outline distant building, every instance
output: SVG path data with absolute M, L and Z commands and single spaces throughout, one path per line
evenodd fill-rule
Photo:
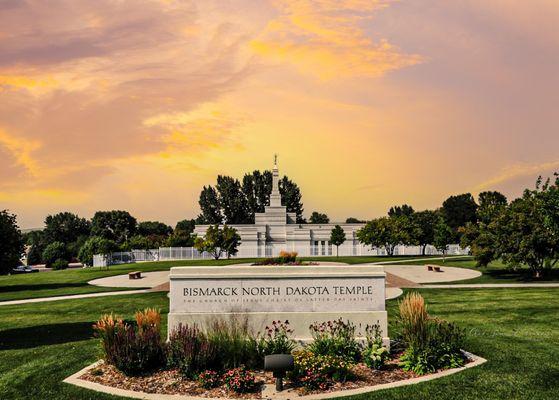
M 336 255 L 336 248 L 330 245 L 330 238 L 331 232 L 335 225 L 340 225 L 345 232 L 346 240 L 339 248 L 339 255 L 354 255 L 365 254 L 369 252 L 358 240 L 356 236 L 357 231 L 364 226 L 364 223 L 354 223 L 302 224 L 296 223 L 296 214 L 287 212 L 287 208 L 281 204 L 281 197 L 279 189 L 279 173 L 276 159 L 274 163 L 273 172 L 272 192 L 270 198 L 270 205 L 265 207 L 264 213 L 255 213 L 255 224 L 235 224 L 229 225 L 236 229 L 241 238 L 238 257 L 261 257 L 277 255 L 281 250 L 298 252 L 300 256 L 323 255 Z M 200 236 L 204 235 L 209 225 L 200 225 L 195 228 L 194 233 Z

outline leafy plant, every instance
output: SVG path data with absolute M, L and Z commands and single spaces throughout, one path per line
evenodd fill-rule
M 341 319 L 312 324 L 309 328 L 313 338 L 313 342 L 307 347 L 310 351 L 317 355 L 341 357 L 348 360 L 355 361 L 359 361 L 360 358 L 361 348 L 355 337 L 355 325 L 349 321 L 345 322 Z
M 383 346 L 383 342 L 382 331 L 379 324 L 366 325 L 366 344 L 362 354 L 362 358 L 365 364 L 370 368 L 377 369 L 381 369 L 384 365 L 389 356 L 389 352 L 387 348 Z
M 363 351 L 363 360 L 366 365 L 370 368 L 375 369 L 380 369 L 384 366 L 389 355 L 387 348 L 376 343 L 375 343 L 368 347 Z
M 400 304 L 400 315 L 398 321 L 400 329 L 400 337 L 407 347 L 403 355 L 400 359 L 401 365 L 405 371 L 412 371 L 420 375 L 442 369 L 457 367 L 464 364 L 464 358 L 461 351 L 464 341 L 464 333 L 458 326 L 446 321 L 429 317 L 423 298 L 418 293 L 409 293 Z
M 257 384 L 255 376 L 252 372 L 249 371 L 243 366 L 226 371 L 223 377 L 223 380 L 227 388 L 237 393 L 243 393 L 255 391 Z
M 209 368 L 219 367 L 217 360 L 218 356 L 216 346 L 195 326 L 191 326 L 179 324 L 177 328 L 173 329 L 169 336 L 169 342 L 167 346 L 167 362 L 168 366 L 179 369 L 183 375 L 192 378 L 199 372 Z
M 57 259 L 52 265 L 52 269 L 55 270 L 60 270 L 67 269 L 69 264 L 67 260 L 61 259 Z
M 263 353 L 266 355 L 275 354 L 289 354 L 292 352 L 296 345 L 295 341 L 290 337 L 294 331 L 289 326 L 289 321 L 287 320 L 283 322 L 274 320 L 270 326 L 266 326 L 265 331 L 265 335 L 261 344 Z
M 221 384 L 221 378 L 220 374 L 215 371 L 211 370 L 207 370 L 202 372 L 198 375 L 198 381 L 203 388 L 207 389 L 211 389 L 217 387 Z
M 352 376 L 351 370 L 354 364 L 350 361 L 343 357 L 330 355 L 319 355 L 314 353 L 307 348 L 293 352 L 294 362 L 294 369 L 291 374 L 292 379 L 299 382 L 306 377 L 307 380 L 315 380 L 319 375 L 327 380 L 340 381 L 345 381 Z
M 284 250 L 280 251 L 278 259 L 279 263 L 283 264 L 292 263 L 296 261 L 298 253 L 297 252 L 293 252 L 283 251 Z
M 94 326 L 95 335 L 100 338 L 106 362 L 113 365 L 127 375 L 138 375 L 160 367 L 164 364 L 165 355 L 160 333 L 160 318 L 155 310 L 148 309 L 144 311 L 136 313 L 136 324 L 124 323 L 121 319 L 116 319 L 111 315 L 104 315 Z

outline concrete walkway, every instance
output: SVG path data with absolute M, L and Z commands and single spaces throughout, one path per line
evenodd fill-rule
M 432 271 L 428 271 L 427 266 L 407 265 L 398 265 L 384 266 L 385 272 L 395 275 L 403 279 L 420 284 L 424 284 L 444 282 L 452 282 L 472 279 L 482 275 L 480 271 L 465 268 L 440 266 L 440 272 Z
M 468 288 L 528 288 L 559 288 L 559 283 L 506 283 L 500 284 L 453 284 L 421 285 L 421 288 L 434 289 L 443 288 L 447 289 Z
M 44 302 L 76 299 L 91 298 L 109 296 L 136 294 L 147 293 L 151 291 L 148 289 L 144 289 L 140 290 L 117 291 L 113 292 L 104 292 L 83 294 L 48 297 L 37 298 L 17 300 L 7 301 L 0 302 L 0 306 L 9 305 L 17 305 L 22 304 Z

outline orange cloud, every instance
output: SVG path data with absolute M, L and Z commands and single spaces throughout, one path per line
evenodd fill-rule
M 256 54 L 278 61 L 284 61 L 294 65 L 304 72 L 325 79 L 340 77 L 367 76 L 380 76 L 390 71 L 420 63 L 423 59 L 418 55 L 407 55 L 384 39 L 375 42 L 365 34 L 362 23 L 371 18 L 373 13 L 387 6 L 385 1 L 364 1 L 358 0 L 343 2 L 328 0 L 316 2 L 308 0 L 290 0 L 277 3 L 281 14 L 270 22 L 261 36 L 251 42 L 251 47 Z
M 37 141 L 24 139 L 11 135 L 0 129 L 0 145 L 6 148 L 11 154 L 19 166 L 23 167 L 31 176 L 38 176 L 40 169 L 33 154 L 33 153 L 41 147 L 41 144 Z

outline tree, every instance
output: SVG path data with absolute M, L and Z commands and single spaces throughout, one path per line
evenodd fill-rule
M 219 203 L 221 206 L 224 222 L 228 224 L 241 224 L 250 223 L 250 213 L 246 197 L 243 194 L 239 181 L 228 176 L 218 175 L 216 188 L 219 196 Z
M 218 176 L 216 187 L 204 186 L 200 196 L 200 207 L 202 211 L 196 222 L 200 224 L 243 223 L 254 223 L 256 213 L 261 213 L 265 211 L 265 207 L 269 205 L 273 179 L 271 170 L 262 172 L 256 170 L 243 176 L 242 184 L 237 180 L 228 176 Z M 286 207 L 288 213 L 296 213 L 296 223 L 304 223 L 302 197 L 299 187 L 285 175 L 279 182 L 279 189 L 282 199 L 282 205 Z
M 394 206 L 389 209 L 388 214 L 389 217 L 402 216 L 411 216 L 414 212 L 414 208 L 406 204 L 401 205 L 403 206 Z
M 137 225 L 137 220 L 125 211 L 114 210 L 112 211 L 100 211 L 96 212 L 92 220 L 91 227 L 91 236 L 99 236 L 114 241 L 119 244 L 123 244 L 136 233 Z
M 440 217 L 436 211 L 428 210 L 424 210 L 426 211 L 415 212 L 411 217 L 418 229 L 417 234 L 415 238 L 417 243 L 421 246 L 421 254 L 425 255 L 427 245 L 433 244 L 434 240 L 434 230 L 437 223 Z
M 464 227 L 459 228 L 461 236 L 460 244 L 462 248 L 470 247 L 470 251 L 476 262 L 477 267 L 486 267 L 490 262 L 496 258 L 497 250 L 497 239 L 494 230 L 494 223 L 487 224 L 480 221 L 478 224 L 471 222 L 466 223 Z
M 394 256 L 394 251 L 396 246 L 402 244 L 412 244 L 413 240 L 415 227 L 410 218 L 402 216 L 397 217 L 383 217 L 369 221 L 366 225 L 357 232 L 358 239 L 363 243 L 375 247 L 384 248 L 389 256 Z
M 91 228 L 91 223 L 84 218 L 80 218 L 78 215 L 68 212 L 63 212 L 52 215 L 48 215 L 45 220 L 45 228 L 43 231 L 44 239 L 47 244 L 54 242 L 61 242 L 67 245 L 73 242 L 76 242 L 80 236 L 89 236 Z
M 441 213 L 447 225 L 455 232 L 457 232 L 458 228 L 465 226 L 467 222 L 476 222 L 477 218 L 476 214 L 477 206 L 472 195 L 469 193 L 451 196 L 442 203 Z
M 287 212 L 291 212 L 296 214 L 296 223 L 307 223 L 303 216 L 304 211 L 302 201 L 302 197 L 299 186 L 285 176 L 280 180 L 279 186 L 279 190 L 281 195 L 282 201 L 282 205 L 286 206 Z
M 192 234 L 194 231 L 196 225 L 196 221 L 193 219 L 187 220 L 189 219 L 185 219 L 178 222 L 177 223 L 175 227 L 175 232 L 177 231 L 181 231 L 188 234 Z
M 23 235 L 25 242 L 30 247 L 27 256 L 27 265 L 33 265 L 42 264 L 42 254 L 46 246 L 43 231 L 41 230 L 34 230 L 36 231 L 31 231 L 24 234 Z
M 173 229 L 169 226 L 161 222 L 157 221 L 143 221 L 138 224 L 137 229 L 138 234 L 143 236 L 156 235 L 162 236 L 166 236 L 172 233 Z
M 228 259 L 232 255 L 236 254 L 238 250 L 238 246 L 240 242 L 240 237 L 235 229 L 225 225 L 221 228 L 218 224 L 209 226 L 204 237 L 197 237 L 193 246 L 200 252 L 206 252 L 212 255 L 217 260 L 225 253 Z
M 491 223 L 494 218 L 507 206 L 508 202 L 506 196 L 496 191 L 486 191 L 480 193 L 478 197 L 478 201 L 479 205 L 476 212 L 478 221 L 487 224 Z
M 343 228 L 339 225 L 335 225 L 331 232 L 330 241 L 332 244 L 336 246 L 336 255 L 338 258 L 338 254 L 339 246 L 345 242 L 346 238 L 345 232 L 344 232 Z
M 88 239 L 81 248 L 78 255 L 80 262 L 87 266 L 93 266 L 93 256 L 97 254 L 106 255 L 110 254 L 118 249 L 118 245 L 114 241 L 101 237 L 97 236 L 93 236 Z
M 202 213 L 201 216 L 205 224 L 219 224 L 223 222 L 223 217 L 221 211 L 221 207 L 217 192 L 212 186 L 204 186 L 200 194 L 199 204 Z
M 345 222 L 348 224 L 359 223 L 365 223 L 365 221 L 357 219 L 357 218 L 352 217 L 348 217 Z
M 4 274 L 10 272 L 14 268 L 20 264 L 20 260 L 24 252 L 24 240 L 20 230 L 17 224 L 17 220 L 15 214 L 11 214 L 6 210 L 0 211 L 0 273 Z
M 195 236 L 183 230 L 179 229 L 175 229 L 175 231 L 171 235 L 166 238 L 165 246 L 170 247 L 192 247 L 194 244 Z
M 42 258 L 46 265 L 50 267 L 55 261 L 60 260 L 64 260 L 68 261 L 70 257 L 66 245 L 62 242 L 56 241 L 47 245 L 44 250 L 42 254 Z
M 314 211 L 313 212 L 309 220 L 309 223 L 314 224 L 328 224 L 329 222 L 329 217 L 325 214 Z
M 434 240 L 433 244 L 437 250 L 443 252 L 443 264 L 445 260 L 446 253 L 448 249 L 448 245 L 452 243 L 454 237 L 454 233 L 451 227 L 447 225 L 447 224 L 443 218 L 440 218 L 438 222 L 435 226 L 434 233 Z
M 559 258 L 559 227 L 557 223 L 559 216 L 557 215 L 559 202 L 559 179 L 552 184 L 548 180 L 543 185 L 540 177 L 537 182 L 535 190 L 525 190 L 522 197 L 513 201 L 499 216 L 494 223 L 497 250 L 495 256 L 500 258 L 507 264 L 516 268 L 526 264 L 532 271 L 538 279 L 545 270 L 555 266 Z

